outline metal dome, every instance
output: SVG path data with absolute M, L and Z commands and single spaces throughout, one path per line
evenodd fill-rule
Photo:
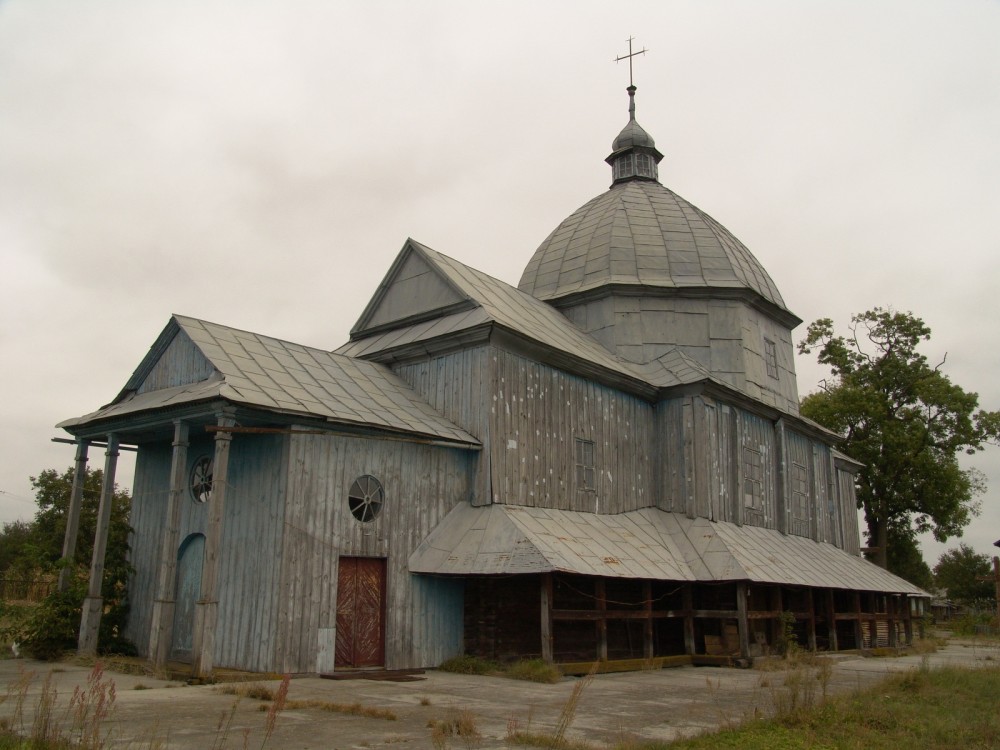
M 542 300 L 554 300 L 608 285 L 629 285 L 681 289 L 750 290 L 790 315 L 776 286 L 760 263 L 742 243 L 713 218 L 656 181 L 634 179 L 615 183 L 608 191 L 588 202 L 561 223 L 537 249 L 526 267 L 518 288 Z

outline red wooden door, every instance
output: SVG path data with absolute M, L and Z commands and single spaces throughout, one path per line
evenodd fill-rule
M 335 661 L 335 668 L 384 666 L 384 613 L 386 565 L 384 558 L 368 558 L 340 557 L 338 567 L 337 610 L 337 627 Z

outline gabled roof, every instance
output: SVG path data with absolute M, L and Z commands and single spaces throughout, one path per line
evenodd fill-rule
M 535 343 L 640 383 L 647 382 L 640 367 L 611 353 L 592 337 L 578 328 L 555 308 L 495 278 L 409 239 L 353 331 L 351 341 L 335 351 L 350 356 L 370 356 L 377 352 L 409 345 L 480 326 L 494 324 Z M 398 272 L 418 265 L 411 260 L 414 255 L 419 258 L 424 268 L 432 270 L 441 279 L 433 285 L 450 291 L 445 309 L 453 311 L 439 318 L 424 320 L 409 316 L 398 319 L 396 325 L 386 324 L 374 329 L 368 324 L 378 315 L 380 302 L 388 298 L 390 289 L 399 282 Z
M 128 414 L 215 399 L 283 414 L 324 419 L 333 423 L 371 427 L 426 436 L 467 445 L 479 445 L 476 438 L 439 414 L 404 382 L 384 366 L 273 338 L 175 314 L 123 390 L 113 402 L 94 413 L 57 425 L 68 429 Z M 212 374 L 196 382 L 149 388 L 149 381 L 171 347 L 183 349 L 187 362 L 202 356 L 209 369 L 196 364 L 194 370 Z
M 763 528 L 712 521 L 650 508 L 614 515 L 495 504 L 479 508 L 464 503 L 454 508 L 410 556 L 409 569 L 413 573 L 465 575 L 565 572 L 597 576 L 680 581 L 746 581 L 838 589 L 882 591 L 927 596 L 921 589 L 865 560 L 832 545 Z

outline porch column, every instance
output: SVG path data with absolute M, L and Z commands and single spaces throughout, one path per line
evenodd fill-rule
M 201 598 L 196 602 L 195 621 L 195 631 L 193 639 L 194 663 L 194 673 L 197 678 L 205 680 L 211 677 L 214 667 L 215 634 L 218 612 L 218 588 L 223 517 L 228 486 L 228 465 L 232 432 L 221 429 L 215 435 L 215 449 L 213 463 L 212 487 L 208 504 L 208 521 L 205 545 L 205 553 L 201 585 Z M 232 427 L 235 423 L 231 410 L 227 410 L 218 417 L 219 428 Z
M 85 656 L 92 656 L 96 654 L 101 616 L 103 611 L 102 587 L 111 511 L 114 499 L 114 492 L 119 440 L 115 433 L 108 434 L 105 465 L 90 572 L 88 594 L 83 604 L 78 644 L 78 654 Z
M 187 466 L 187 451 L 189 444 L 189 426 L 181 420 L 175 420 L 170 485 L 164 522 L 164 526 L 151 624 L 149 652 L 150 659 L 157 668 L 161 668 L 166 664 L 172 642 L 172 630 L 176 596 L 176 570 L 181 506 L 188 487 Z
M 550 663 L 554 662 L 553 648 L 552 621 L 553 582 L 551 573 L 546 573 L 541 576 L 540 595 L 541 643 L 541 654 L 543 660 Z
M 58 581 L 58 590 L 62 592 L 66 591 L 74 571 L 73 563 L 79 530 L 79 522 L 88 460 L 89 440 L 78 439 L 76 443 L 76 451 L 74 469 L 74 476 L 69 505 L 62 554 L 62 560 L 63 566 L 60 571 Z
M 737 602 L 738 627 L 740 658 L 745 659 L 749 659 L 749 631 L 748 608 L 748 585 L 746 581 L 738 581 L 736 590 Z

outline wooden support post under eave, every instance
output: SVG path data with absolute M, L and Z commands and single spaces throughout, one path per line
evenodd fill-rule
M 201 586 L 201 597 L 196 604 L 193 644 L 195 677 L 202 680 L 210 680 L 214 669 L 215 633 L 218 614 L 218 603 L 219 569 L 221 558 L 220 552 L 225 504 L 228 487 L 228 466 L 232 433 L 222 430 L 215 432 L 215 449 L 213 463 L 212 487 L 208 504 L 208 518 Z M 232 427 L 235 422 L 229 410 L 217 418 L 219 428 Z
M 748 585 L 746 581 L 738 581 L 736 590 L 737 602 L 739 645 L 740 658 L 745 659 L 749 659 L 749 630 L 748 607 Z
M 832 589 L 826 589 L 826 603 L 828 630 L 829 650 L 835 652 L 839 650 L 836 625 L 835 597 Z
M 864 649 L 864 632 L 862 620 L 862 614 L 861 593 L 857 591 L 853 593 L 854 608 L 855 612 L 854 627 L 855 632 L 856 648 L 860 649 Z M 871 629 L 869 631 L 871 639 Z
M 554 660 L 552 629 L 552 604 L 553 590 L 552 573 L 546 573 L 541 576 L 540 587 L 541 640 L 541 650 L 543 660 L 551 664 Z
M 90 441 L 78 438 L 76 445 L 76 451 L 74 469 L 74 476 L 67 517 L 67 522 L 62 553 L 63 566 L 59 573 L 58 584 L 58 590 L 62 592 L 66 591 L 74 571 L 74 558 L 79 529 L 79 524 L 86 474 Z
M 105 465 L 90 572 L 88 592 L 83 604 L 78 644 L 78 654 L 84 656 L 96 655 L 101 616 L 103 611 L 102 587 L 111 511 L 113 506 L 119 437 L 113 433 L 108 435 Z
M 606 613 L 607 607 L 605 579 L 597 577 L 596 586 L 597 603 L 600 616 L 596 623 L 597 627 L 597 636 L 598 640 L 597 657 L 599 661 L 607 661 L 608 657 L 607 628 L 607 622 Z
M 809 615 L 807 623 L 807 632 L 808 646 L 809 650 L 813 652 L 817 651 L 816 624 L 816 617 L 814 595 L 813 589 L 810 588 L 806 590 L 807 603 Z
M 652 582 L 647 580 L 643 584 L 643 593 L 645 601 L 645 606 L 644 606 L 646 617 L 644 625 L 644 657 L 648 660 L 653 658 L 654 654 L 653 602 L 652 601 Z
M 891 594 L 887 596 L 888 630 L 888 643 L 889 647 L 896 647 L 898 643 L 897 623 L 898 601 L 898 596 Z
M 912 603 L 909 596 L 904 594 L 903 596 L 904 606 L 904 629 L 905 645 L 910 646 L 913 644 L 913 622 Z
M 165 516 L 156 586 L 156 597 L 153 604 L 150 636 L 149 657 L 156 667 L 161 668 L 167 663 L 172 642 L 172 634 L 176 597 L 176 574 L 181 505 L 188 488 L 187 457 L 189 426 L 181 420 L 175 420 L 174 425 L 170 487 Z
M 684 583 L 682 586 L 682 608 L 684 612 L 684 631 L 685 653 L 693 656 L 696 652 L 694 624 L 693 609 L 694 611 L 692 583 Z

